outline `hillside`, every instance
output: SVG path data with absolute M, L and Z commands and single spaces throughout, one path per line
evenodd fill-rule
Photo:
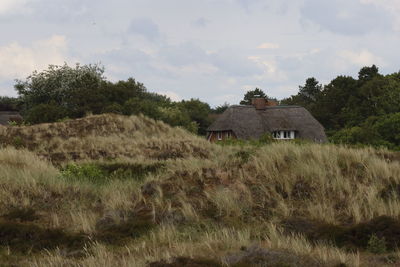
M 397 248 L 400 242 L 400 154 L 384 150 L 364 149 L 353 149 L 331 145 L 276 143 L 260 147 L 248 146 L 220 146 L 211 144 L 182 130 L 142 117 L 125 117 L 114 115 L 103 115 L 57 123 L 23 127 L 0 127 L 0 139 L 11 146 L 0 149 L 0 260 L 4 265 L 31 266 L 224 266 L 342 266 L 395 266 L 400 263 L 400 254 Z
M 135 158 L 141 157 L 159 159 L 186 157 L 190 154 L 204 158 L 209 152 L 209 144 L 200 137 L 196 137 L 179 128 L 173 128 L 164 123 L 141 116 L 124 116 L 112 114 L 104 114 L 56 123 L 46 123 L 29 126 L 0 126 L 0 142 L 20 148 L 24 148 L 33 151 L 42 158 L 50 160 L 54 163 L 61 163 L 70 160 L 92 160 L 96 159 Z

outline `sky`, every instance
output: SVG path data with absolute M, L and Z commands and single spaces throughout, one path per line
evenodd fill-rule
M 104 66 L 106 79 L 113 81 L 125 80 L 131 77 L 144 84 L 149 91 L 167 95 L 173 100 L 196 98 L 215 106 L 225 103 L 237 104 L 248 89 L 261 88 L 271 97 L 281 99 L 297 93 L 299 85 L 304 84 L 307 78 L 314 77 L 325 85 L 339 75 L 349 75 L 356 77 L 361 67 L 376 64 L 383 74 L 398 72 L 400 67 L 400 0 L 112 0 L 0 0 L 0 95 L 15 96 L 14 79 L 24 79 L 35 70 L 45 70 L 49 64 L 61 65 L 65 62 L 71 66 L 78 62 L 82 64 L 100 64 Z

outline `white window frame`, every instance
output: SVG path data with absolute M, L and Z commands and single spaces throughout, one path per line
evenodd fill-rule
M 222 132 L 217 132 L 217 140 L 220 140 L 218 141 L 222 140 Z
M 227 139 L 228 138 L 231 138 L 232 136 L 231 132 L 229 130 L 226 134 Z
M 295 131 L 291 130 L 290 131 L 286 130 L 281 130 L 279 131 L 274 131 L 272 134 L 273 138 L 279 140 L 290 140 L 295 139 Z

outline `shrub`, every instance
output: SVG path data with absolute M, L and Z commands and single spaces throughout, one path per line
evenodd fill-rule
M 372 234 L 368 242 L 367 250 L 375 254 L 381 254 L 386 252 L 387 251 L 385 238 L 384 237 L 380 238 L 375 235 L 377 234 Z
M 68 180 L 73 181 L 78 181 L 89 182 L 95 184 L 102 184 L 106 182 L 108 178 L 100 168 L 94 164 L 85 164 L 79 165 L 72 163 L 73 164 L 68 164 L 62 171 L 62 177 Z
M 18 149 L 19 148 L 24 148 L 26 146 L 25 142 L 22 137 L 18 136 L 17 136 L 13 138 L 12 143 L 13 146 Z

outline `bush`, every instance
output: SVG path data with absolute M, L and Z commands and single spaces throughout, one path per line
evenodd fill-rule
M 18 149 L 20 148 L 24 148 L 26 145 L 26 144 L 22 137 L 18 136 L 17 136 L 13 138 L 12 143 L 13 146 Z
M 28 110 L 25 114 L 25 118 L 27 122 L 34 124 L 39 123 L 43 123 L 54 122 L 59 120 L 65 118 L 67 113 L 65 109 L 65 108 L 62 107 L 53 103 L 49 103 L 51 104 L 40 104 L 35 106 Z
M 368 242 L 367 250 L 375 254 L 381 254 L 386 252 L 387 251 L 385 238 L 384 237 L 380 238 L 377 237 L 376 234 L 372 234 Z
M 102 184 L 106 182 L 107 182 L 108 178 L 99 167 L 94 164 L 85 164 L 79 165 L 72 163 L 74 164 L 68 164 L 62 171 L 62 177 L 65 179 L 72 181 L 76 181 L 89 182 L 95 184 Z

